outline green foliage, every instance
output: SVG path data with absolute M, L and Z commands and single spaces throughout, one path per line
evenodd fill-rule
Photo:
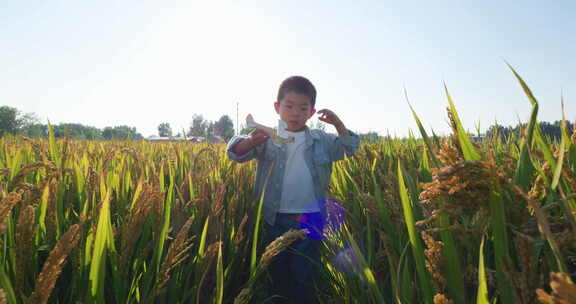
M 226 141 L 230 140 L 235 134 L 234 128 L 234 124 L 230 117 L 227 115 L 223 115 L 214 125 L 214 135 L 219 136 L 220 136 Z
M 521 134 L 521 130 L 526 129 L 527 125 L 526 123 L 522 123 L 514 126 L 504 126 L 497 124 L 490 126 L 486 132 L 486 137 L 493 137 L 497 135 L 499 136 L 501 140 L 505 140 L 510 137 L 514 134 Z M 562 137 L 562 126 L 561 128 L 562 121 L 558 120 L 552 122 L 545 122 L 547 121 L 538 122 L 542 135 L 554 141 L 558 141 L 559 142 Z M 573 133 L 575 128 L 575 124 L 570 122 L 566 122 L 566 128 L 568 133 L 571 134 Z
M 15 134 L 20 126 L 18 118 L 19 114 L 18 109 L 6 106 L 2 106 L 0 109 L 0 136 L 7 134 Z
M 127 126 L 123 125 L 125 126 L 106 127 L 103 129 L 102 134 L 103 139 L 110 140 L 116 139 L 117 140 L 124 140 L 128 138 L 135 140 L 138 140 L 143 138 L 141 134 L 137 133 L 136 128 Z
M 194 114 L 193 117 L 192 121 L 188 134 L 188 136 L 201 137 L 205 137 L 208 125 L 208 121 L 205 120 L 202 115 L 196 114 Z
M 158 127 L 158 135 L 161 137 L 171 137 L 172 135 L 172 128 L 171 128 L 169 123 L 165 122 L 163 123 L 161 123 Z
M 377 132 L 373 131 L 369 131 L 371 132 L 363 133 L 359 134 L 360 137 L 362 142 L 366 142 L 375 143 L 380 141 L 381 139 L 380 135 Z

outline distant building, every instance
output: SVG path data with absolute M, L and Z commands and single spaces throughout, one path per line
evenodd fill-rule
M 205 137 L 191 137 L 188 139 L 192 142 L 199 143 L 199 142 L 203 142 L 205 141 Z
M 146 141 L 159 142 L 174 142 L 181 141 L 200 142 L 205 141 L 205 137 L 185 137 L 187 138 L 181 137 L 164 137 L 153 135 L 146 138 L 145 139 Z
M 157 142 L 168 142 L 189 141 L 195 143 L 199 143 L 209 141 L 207 142 L 214 143 L 222 143 L 226 141 L 221 137 L 216 135 L 210 135 L 206 138 L 207 137 L 195 137 L 193 136 L 184 138 L 182 137 L 162 137 L 154 135 L 153 135 L 146 138 L 145 139 L 146 141 Z
M 486 136 L 483 135 L 479 136 L 471 136 L 472 143 L 473 142 L 480 142 L 484 141 L 485 137 Z
M 212 143 L 222 143 L 226 141 L 221 137 L 217 135 L 209 135 L 208 137 L 208 141 Z

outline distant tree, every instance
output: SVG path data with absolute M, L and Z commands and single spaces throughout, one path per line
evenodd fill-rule
M 103 131 L 95 127 L 89 126 L 85 126 L 83 132 L 84 138 L 88 140 L 99 140 L 103 139 L 102 132 Z
M 35 113 L 27 113 L 20 116 L 18 120 L 19 120 L 19 127 L 18 134 L 33 138 L 46 136 L 47 132 L 47 126 L 41 124 L 40 120 Z
M 108 140 L 112 139 L 114 135 L 114 131 L 112 127 L 105 127 L 102 132 L 103 138 Z
M 19 127 L 21 128 L 26 127 L 32 125 L 40 124 L 40 120 L 36 114 L 31 112 L 32 113 L 27 113 L 20 115 L 19 115 L 18 119 Z
M 48 133 L 47 125 L 41 124 L 31 124 L 24 126 L 19 129 L 18 134 L 20 134 L 27 137 L 34 138 L 42 137 L 46 137 Z
M 205 133 L 203 136 L 215 135 L 217 131 L 215 131 L 216 127 L 216 123 L 211 121 L 207 121 Z
M 188 134 L 190 136 L 194 136 L 198 137 L 207 135 L 206 134 L 206 130 L 208 126 L 208 122 L 204 119 L 202 115 L 198 114 L 194 114 L 193 117 L 192 121 Z
M 361 139 L 361 141 L 366 142 L 375 142 L 379 140 L 380 139 L 380 135 L 376 132 L 374 131 L 370 131 L 366 133 L 364 133 L 359 135 Z
M 7 106 L 2 106 L 0 109 L 0 136 L 3 136 L 7 134 L 16 134 L 20 126 L 20 122 L 18 118 L 20 112 L 15 108 Z
M 172 135 L 172 130 L 169 123 L 165 122 L 163 123 L 161 123 L 158 127 L 158 132 L 159 136 L 164 137 L 171 137 Z
M 215 124 L 214 129 L 214 135 L 216 135 L 220 136 L 225 140 L 227 141 L 233 137 L 235 133 L 234 126 L 234 124 L 231 118 L 227 115 L 223 115 Z
M 187 133 L 185 129 L 183 127 L 181 131 L 177 133 L 176 137 L 186 137 L 187 135 Z
M 497 124 L 490 126 L 485 135 L 490 138 L 491 137 L 498 136 L 504 140 L 515 134 L 515 136 L 523 136 L 527 128 L 527 123 L 519 124 L 513 127 L 509 126 L 505 127 Z M 538 122 L 543 135 L 550 138 L 551 140 L 555 140 L 559 141 L 561 138 L 561 121 L 556 121 L 552 123 L 543 121 L 544 122 Z M 570 136 L 574 131 L 574 124 L 567 122 L 566 124 L 567 132 Z
M 86 136 L 85 131 L 86 127 L 84 125 L 77 123 L 60 123 L 59 125 L 53 126 L 55 134 L 55 137 L 59 137 L 58 138 L 67 136 L 68 138 L 77 139 L 87 139 Z
M 136 132 L 136 128 L 127 126 L 123 125 L 125 126 L 105 127 L 102 133 L 103 138 L 109 140 L 115 139 L 118 140 L 124 140 L 129 137 L 134 140 L 142 139 L 142 135 Z

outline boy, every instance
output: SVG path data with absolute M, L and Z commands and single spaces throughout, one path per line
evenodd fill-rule
M 244 162 L 255 158 L 258 162 L 255 189 L 257 202 L 264 190 L 263 216 L 267 225 L 268 241 L 272 241 L 290 229 L 301 229 L 307 219 L 322 218 L 325 196 L 329 183 L 332 167 L 332 162 L 343 159 L 345 154 L 351 156 L 358 150 L 360 140 L 359 136 L 348 130 L 336 114 L 327 109 L 318 111 L 320 120 L 335 127 L 339 135 L 328 134 L 320 130 L 311 130 L 306 125 L 307 120 L 315 114 L 316 89 L 308 79 L 300 76 L 293 76 L 284 80 L 280 86 L 274 107 L 276 112 L 287 125 L 288 135 L 295 137 L 292 143 L 275 144 L 266 133 L 257 129 L 248 136 L 234 136 L 228 144 L 227 153 L 231 161 Z M 320 241 L 318 237 L 313 237 L 309 235 L 306 239 L 297 241 L 288 249 L 278 255 L 269 267 L 273 293 L 279 295 L 290 303 L 315 303 L 315 292 L 313 284 L 313 277 L 320 258 Z

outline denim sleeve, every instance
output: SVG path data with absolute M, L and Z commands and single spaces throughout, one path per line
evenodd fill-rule
M 349 157 L 355 154 L 359 147 L 360 143 L 360 137 L 352 131 L 348 130 L 350 135 L 344 136 L 332 134 L 326 134 L 325 141 L 329 155 L 330 155 L 331 161 L 335 161 L 342 160 L 345 155 Z
M 261 145 L 250 150 L 246 153 L 242 155 L 239 155 L 233 152 L 233 147 L 239 142 L 244 139 L 250 138 L 249 136 L 243 135 L 238 135 L 231 138 L 227 145 L 226 151 L 229 159 L 233 161 L 241 163 L 251 160 L 255 158 L 260 158 L 261 155 L 263 155 L 263 150 L 265 145 Z

